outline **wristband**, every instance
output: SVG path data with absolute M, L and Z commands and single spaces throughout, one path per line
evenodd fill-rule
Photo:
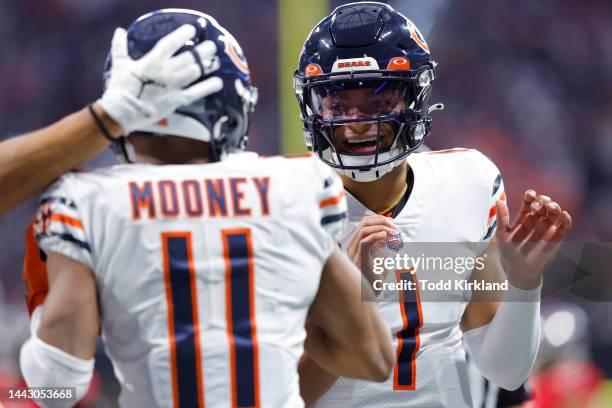
M 116 141 L 116 139 L 112 137 L 112 136 L 102 121 L 93 108 L 92 104 L 88 104 L 88 109 L 97 126 L 100 131 L 104 136 L 107 139 L 112 143 Z

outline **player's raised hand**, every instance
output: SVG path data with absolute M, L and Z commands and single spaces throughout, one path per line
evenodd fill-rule
M 173 112 L 178 108 L 221 90 L 224 82 L 218 77 L 212 77 L 200 82 L 190 85 L 199 78 L 210 74 L 217 70 L 220 65 L 216 52 L 216 45 L 211 41 L 204 41 L 188 51 L 176 55 L 174 54 L 195 36 L 197 30 L 191 25 L 184 25 L 162 38 L 143 58 L 134 61 L 128 54 L 127 32 L 122 28 L 116 28 L 111 47 L 111 58 L 112 64 L 109 77 L 106 84 L 106 90 L 99 102 L 108 115 L 120 124 L 126 134 L 155 123 Z
M 504 269 L 510 281 L 514 286 L 525 289 L 536 288 L 541 282 L 542 276 L 546 267 L 553 259 L 571 227 L 571 217 L 567 211 L 563 211 L 559 204 L 553 201 L 548 196 L 538 195 L 532 190 L 525 191 L 522 207 L 515 221 L 510 225 L 508 206 L 504 201 L 498 200 L 496 204 L 497 218 L 497 225 L 496 240 L 499 245 L 499 251 Z
M 362 256 L 362 244 L 372 244 L 376 245 L 384 242 L 390 237 L 399 232 L 390 218 L 380 215 L 365 216 L 357 228 L 346 249 L 348 256 L 356 265 L 361 266 Z M 376 255 L 377 248 L 372 247 L 373 251 L 370 251 L 370 255 Z M 379 255 L 385 256 L 386 252 Z

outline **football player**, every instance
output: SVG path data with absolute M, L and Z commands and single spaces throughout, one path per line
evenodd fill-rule
M 198 60 L 201 45 L 217 48 L 211 61 L 222 81 L 222 90 L 174 111 L 153 125 L 141 123 L 127 138 L 116 141 L 116 150 L 128 164 L 82 173 L 68 173 L 44 192 L 33 231 L 47 263 L 42 266 L 37 249 L 32 244 L 25 277 L 48 275 L 48 292 L 29 296 L 32 313 L 31 337 L 22 347 L 19 366 L 29 387 L 76 386 L 76 401 L 83 395 L 92 376 L 94 347 L 100 330 L 121 387 L 120 404 L 126 407 L 302 407 L 296 364 L 305 347 L 319 363 L 335 374 L 383 382 L 392 369 L 393 353 L 390 332 L 374 303 L 362 302 L 359 271 L 337 246 L 334 236 L 346 219 L 346 203 L 340 178 L 312 156 L 293 158 L 260 158 L 244 151 L 249 115 L 256 101 L 256 89 L 251 86 L 248 64 L 235 38 L 210 16 L 190 10 L 165 9 L 142 16 L 114 39 L 107 69 L 109 87 L 115 82 L 113 67 L 126 64 L 160 49 L 182 62 Z M 142 95 L 163 92 L 162 86 L 153 81 L 139 84 Z M 175 28 L 182 38 L 170 47 L 162 38 Z M 200 78 L 206 78 L 211 67 L 202 63 Z M 62 405 L 62 401 L 39 401 L 43 404 Z M 307 318 L 310 331 L 305 345 Z M 28 282 L 31 288 L 45 286 Z
M 548 197 L 530 190 L 525 193 L 518 218 L 510 225 L 502 179 L 496 166 L 479 151 L 464 148 L 413 154 L 431 130 L 430 112 L 443 108 L 441 104 L 430 105 L 430 94 L 436 71 L 426 40 L 412 22 L 388 5 L 374 2 L 357 2 L 338 7 L 312 30 L 304 44 L 294 82 L 304 124 L 306 146 L 325 163 L 340 174 L 348 197 L 350 229 L 339 242 L 356 264 L 360 264 L 363 244 L 386 243 L 390 251 L 405 246 L 410 253 L 410 242 L 460 242 L 474 258 L 482 255 L 483 245 L 494 237 L 500 247 L 502 268 L 492 245 L 484 253 L 486 266 L 469 277 L 472 281 L 501 282 L 507 277 L 509 289 L 495 297 L 491 293 L 481 292 L 484 301 L 448 297 L 445 301 L 421 302 L 418 296 L 379 304 L 383 314 L 393 333 L 396 352 L 394 372 L 387 382 L 378 384 L 326 375 L 306 355 L 301 362 L 304 373 L 319 380 L 306 397 L 307 402 L 312 402 L 329 388 L 316 407 L 409 407 L 472 407 L 462 344 L 464 338 L 478 367 L 488 379 L 506 389 L 515 389 L 522 384 L 530 372 L 539 344 L 539 300 L 543 271 L 570 228 L 572 218 Z M 523 243 L 533 243 L 521 252 L 516 248 Z
M 58 177 L 99 153 L 115 140 L 135 129 L 155 123 L 180 106 L 188 104 L 220 90 L 223 82 L 216 76 L 190 86 L 198 77 L 203 67 L 210 73 L 216 68 L 210 62 L 216 52 L 211 42 L 201 43 L 195 51 L 198 57 L 190 59 L 174 57 L 171 52 L 183 43 L 188 32 L 182 31 L 168 35 L 155 50 L 137 61 L 125 59 L 122 64 L 116 64 L 112 70 L 113 81 L 109 82 L 105 92 L 101 99 L 85 108 L 45 128 L 0 143 L 0 197 L 0 214 L 38 193 Z M 159 93 L 140 93 L 142 84 L 151 80 L 159 85 Z M 118 28 L 115 33 L 115 40 L 125 35 L 124 29 Z

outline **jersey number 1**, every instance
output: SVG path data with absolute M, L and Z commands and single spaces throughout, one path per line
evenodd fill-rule
M 423 323 L 422 311 L 420 302 L 418 284 L 416 276 L 411 270 L 396 270 L 396 277 L 398 282 L 407 281 L 412 281 L 415 285 L 415 290 L 400 291 L 400 307 L 403 323 L 403 327 L 401 331 L 396 334 L 398 341 L 397 355 L 394 370 L 394 379 L 393 388 L 398 391 L 411 390 L 416 390 L 416 355 L 420 346 L 419 330 Z
M 201 363 L 200 338 L 196 281 L 196 272 L 194 267 L 191 232 L 162 232 L 162 243 L 168 317 L 174 407 L 204 407 L 203 379 Z M 221 237 L 226 270 L 225 276 L 227 329 L 230 359 L 232 407 L 259 407 L 258 360 L 254 302 L 254 268 L 250 229 L 221 230 Z

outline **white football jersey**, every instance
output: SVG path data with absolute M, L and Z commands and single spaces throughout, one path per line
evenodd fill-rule
M 396 351 L 396 363 L 392 374 L 386 382 L 378 383 L 340 378 L 332 388 L 317 402 L 316 407 L 395 407 L 399 408 L 414 407 L 472 407 L 464 352 L 461 346 L 462 335 L 459 325 L 471 293 L 444 291 L 446 299 L 419 301 L 379 302 L 381 311 L 392 332 Z M 410 242 L 446 242 L 465 243 L 454 247 L 463 252 L 463 256 L 477 257 L 487 245 L 472 245 L 490 239 L 495 229 L 495 200 L 505 198 L 500 173 L 494 164 L 478 151 L 469 149 L 453 149 L 443 151 L 412 154 L 407 158 L 414 176 L 414 184 L 406 205 L 393 219 L 400 235 L 389 239 L 388 246 L 405 246 L 405 251 L 410 253 Z M 342 248 L 346 247 L 363 217 L 374 214 L 347 192 L 349 211 L 349 230 L 340 241 Z M 417 272 L 416 279 L 432 279 Z
M 40 248 L 62 254 L 87 265 L 95 274 L 101 310 L 103 340 L 121 386 L 120 405 L 127 407 L 303 407 L 299 392 L 297 364 L 303 350 L 305 317 L 318 290 L 322 268 L 338 239 L 329 233 L 341 230 L 346 218 L 346 202 L 339 177 L 313 157 L 287 158 L 261 158 L 245 152 L 218 163 L 203 165 L 121 165 L 86 173 L 71 173 L 61 178 L 43 194 L 35 229 Z

